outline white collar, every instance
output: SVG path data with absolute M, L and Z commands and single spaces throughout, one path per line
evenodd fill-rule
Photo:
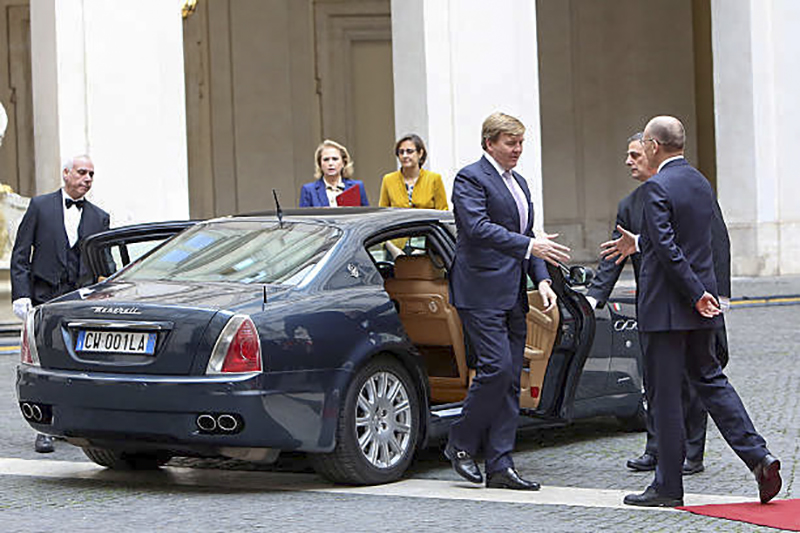
M 322 179 L 323 185 L 326 189 L 327 190 L 329 190 L 328 187 L 337 188 L 343 189 L 345 185 L 344 184 L 344 180 L 340 175 L 337 182 L 331 185 L 328 183 L 324 176 L 320 179 Z
M 657 170 L 657 172 L 660 172 L 665 165 L 670 162 L 681 159 L 684 159 L 684 157 L 681 153 L 681 155 L 677 155 L 666 159 L 662 161 Z
M 488 161 L 501 177 L 503 177 L 503 175 L 506 171 L 488 152 L 484 151 L 484 155 Z M 513 176 L 512 170 L 511 169 L 507 171 Z

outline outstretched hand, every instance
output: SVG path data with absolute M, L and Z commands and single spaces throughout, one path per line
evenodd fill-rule
M 615 264 L 621 264 L 627 257 L 636 253 L 636 235 L 622 227 L 621 225 L 615 226 L 621 235 L 619 238 L 601 243 L 601 250 L 600 254 L 603 259 L 608 260 L 616 259 Z
M 700 299 L 695 304 L 695 308 L 703 317 L 712 318 L 722 312 L 719 304 L 715 298 L 709 292 L 704 292 Z
M 570 248 L 553 240 L 560 234 L 550 234 L 544 233 L 543 236 L 532 238 L 531 254 L 542 259 L 555 266 L 559 266 L 559 262 L 565 263 L 570 260 L 569 252 Z

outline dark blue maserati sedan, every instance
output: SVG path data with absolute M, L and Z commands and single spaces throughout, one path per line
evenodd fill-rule
M 307 451 L 318 472 L 336 482 L 363 484 L 385 483 L 401 477 L 418 449 L 441 438 L 460 413 L 474 370 L 456 310 L 449 304 L 447 280 L 456 240 L 451 212 L 362 208 L 287 211 L 277 215 L 229 217 L 199 222 L 179 222 L 130 226 L 95 235 L 85 243 L 84 253 L 100 282 L 35 308 L 24 323 L 16 389 L 22 415 L 36 431 L 65 438 L 98 464 L 111 468 L 156 468 L 174 456 L 229 457 L 265 462 L 274 461 L 281 451 Z M 521 425 L 563 425 L 577 418 L 610 414 L 636 426 L 644 410 L 632 305 L 615 303 L 597 316 L 576 288 L 586 282 L 586 268 L 551 269 L 560 306 L 546 314 L 535 290 L 529 292 L 528 336 L 521 385 Z

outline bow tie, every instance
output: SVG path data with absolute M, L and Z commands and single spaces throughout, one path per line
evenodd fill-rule
M 70 198 L 66 198 L 65 201 L 65 205 L 67 209 L 71 208 L 73 205 L 82 210 L 84 206 L 85 202 L 85 199 L 74 200 Z
M 326 190 L 333 191 L 344 191 L 345 189 L 344 185 L 334 185 L 336 186 L 328 185 L 326 183 Z

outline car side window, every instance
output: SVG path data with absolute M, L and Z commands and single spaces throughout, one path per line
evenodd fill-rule
M 364 249 L 359 249 L 341 268 L 337 269 L 325 283 L 325 287 L 330 290 L 343 289 L 357 286 L 382 284 L 382 277 L 375 268 L 374 262 Z
M 398 257 L 405 256 L 411 256 L 430 255 L 428 239 L 427 235 L 410 235 L 387 239 L 369 246 L 367 250 L 384 280 L 394 277 L 394 266 Z
M 367 246 L 367 251 L 384 281 L 395 278 L 395 265 L 399 258 L 422 256 L 428 257 L 434 268 L 442 273 L 446 277 L 448 269 L 446 259 L 442 256 L 441 245 L 437 240 L 436 236 L 431 233 L 418 230 L 402 234 L 394 233 L 379 241 L 373 241 Z
M 115 245 L 110 248 L 110 252 L 111 258 L 114 264 L 114 271 L 118 270 L 142 256 L 163 242 L 167 237 L 161 239 L 127 243 L 120 243 Z

